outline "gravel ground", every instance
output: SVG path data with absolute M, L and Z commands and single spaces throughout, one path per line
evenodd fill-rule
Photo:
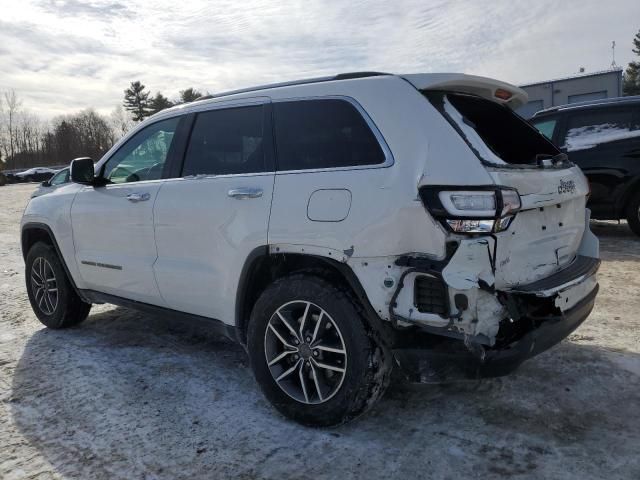
M 374 410 L 357 421 L 335 429 L 317 430 L 300 427 L 280 417 L 260 394 L 241 348 L 198 330 L 113 306 L 97 306 L 84 324 L 67 331 L 51 331 L 41 327 L 31 310 L 24 287 L 23 264 L 19 246 L 19 218 L 34 185 L 13 185 L 0 188 L 0 478 L 174 479 L 179 478 L 367 478 L 487 478 L 640 479 L 640 244 L 624 223 L 594 222 L 593 229 L 600 238 L 604 262 L 600 274 L 601 293 L 592 316 L 567 341 L 523 365 L 517 373 L 505 378 L 434 386 L 395 382 Z

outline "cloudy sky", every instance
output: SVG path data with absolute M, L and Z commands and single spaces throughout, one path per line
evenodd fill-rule
M 260 84 L 350 71 L 371 70 L 398 72 L 458 71 L 496 77 L 515 83 L 524 83 L 571 75 L 583 66 L 587 72 L 610 68 L 612 39 L 617 42 L 616 62 L 623 67 L 633 58 L 631 39 L 640 28 L 640 0 L 551 0 L 459 1 L 441 0 L 373 1 L 197 0 L 33 0 L 0 0 L 0 90 L 15 89 L 26 108 L 48 117 L 92 106 L 107 114 L 122 100 L 122 93 L 131 80 L 140 80 L 152 90 L 174 98 L 179 90 L 190 86 L 214 92 Z

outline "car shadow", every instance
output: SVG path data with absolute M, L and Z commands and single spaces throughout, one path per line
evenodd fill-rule
M 636 262 L 640 261 L 640 237 L 635 234 L 628 226 L 627 222 L 623 221 L 619 223 L 614 221 L 591 221 L 590 225 L 592 232 L 600 239 L 600 253 L 603 261 L 627 261 Z
M 566 342 L 523 365 L 519 371 L 506 378 L 435 385 L 413 385 L 396 378 L 383 399 L 370 413 L 347 425 L 325 430 L 305 428 L 283 418 L 266 402 L 253 378 L 243 349 L 227 340 L 210 336 L 200 325 L 194 327 L 121 308 L 101 309 L 80 326 L 65 331 L 39 330 L 28 340 L 14 373 L 10 406 L 12 420 L 30 444 L 45 456 L 58 474 L 76 478 L 369 478 L 453 478 L 514 476 L 549 479 L 568 469 L 577 477 L 633 477 L 640 469 L 636 451 L 640 421 L 636 408 L 640 403 L 640 355 L 629 352 L 611 352 L 592 346 Z

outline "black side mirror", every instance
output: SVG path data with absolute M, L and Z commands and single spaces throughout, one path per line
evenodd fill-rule
M 50 184 L 48 180 L 47 181 L 43 181 L 41 184 L 41 186 L 46 187 L 50 186 Z
M 70 165 L 70 177 L 72 182 L 87 185 L 93 185 L 95 177 L 93 160 L 88 157 L 81 157 L 73 160 Z

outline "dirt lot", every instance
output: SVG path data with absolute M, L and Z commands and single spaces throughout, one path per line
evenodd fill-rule
M 622 223 L 602 222 L 592 224 L 600 239 L 604 261 L 600 276 L 601 291 L 596 308 L 586 323 L 562 344 L 523 365 L 515 375 L 499 379 L 435 386 L 395 383 L 372 413 L 351 424 L 327 431 L 303 428 L 280 417 L 260 394 L 240 348 L 199 331 L 112 306 L 97 306 L 85 324 L 67 331 L 47 331 L 37 321 L 30 308 L 24 286 L 23 263 L 19 246 L 19 218 L 34 185 L 0 186 L 0 478 L 109 478 L 304 478 L 323 479 L 346 478 L 485 478 L 640 479 L 640 243 Z

